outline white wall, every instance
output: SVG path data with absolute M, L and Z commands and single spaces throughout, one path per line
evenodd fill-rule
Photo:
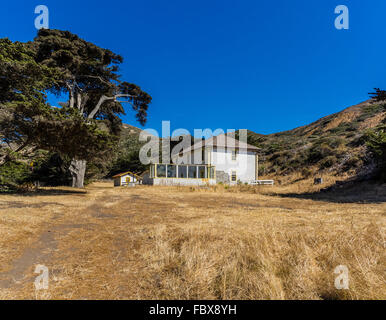
M 232 149 L 227 149 L 223 147 L 211 147 L 206 149 L 209 154 L 206 155 L 207 164 L 212 165 L 216 167 L 216 171 L 223 171 L 230 175 L 228 176 L 231 178 L 232 171 L 236 171 L 237 175 L 237 181 L 239 180 L 244 183 L 259 179 L 256 176 L 256 153 L 254 152 L 243 150 L 238 150 L 236 161 L 232 161 Z M 195 161 L 194 153 L 195 151 L 189 153 L 187 157 L 189 164 L 199 164 L 199 162 Z M 197 155 L 200 156 L 201 154 L 201 150 L 199 150 Z
M 203 186 L 208 184 L 211 185 L 215 185 L 217 180 L 213 179 L 195 179 L 175 178 L 154 178 L 153 181 L 153 185 L 169 186 L 170 185 L 174 186 L 178 185 L 183 186 Z
M 215 166 L 217 171 L 223 171 L 227 173 L 231 177 L 232 171 L 236 171 L 237 175 L 237 181 L 248 182 L 256 179 L 256 155 L 254 152 L 239 150 L 237 154 L 236 161 L 232 160 L 232 150 L 218 147 L 212 151 L 211 158 L 211 164 Z
M 133 182 L 137 182 L 137 178 L 132 176 L 133 175 L 124 175 L 126 176 L 122 176 L 121 179 L 121 185 L 126 184 L 126 178 L 130 178 L 130 182 L 133 183 Z

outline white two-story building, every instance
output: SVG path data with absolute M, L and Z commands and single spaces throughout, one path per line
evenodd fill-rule
M 161 185 L 201 185 L 221 183 L 226 184 L 248 183 L 258 180 L 258 148 L 225 135 L 220 135 L 209 139 L 200 141 L 189 147 L 177 154 L 172 155 L 172 164 L 152 164 L 150 167 L 150 173 L 144 180 L 144 184 Z

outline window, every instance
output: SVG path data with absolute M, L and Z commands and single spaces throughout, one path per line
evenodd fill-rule
M 236 171 L 232 171 L 231 176 L 231 181 L 233 182 L 237 182 L 237 175 Z
M 210 167 L 205 165 L 185 165 L 163 164 L 156 164 L 150 166 L 150 178 L 177 178 L 188 179 L 208 179 L 206 178 L 215 179 L 216 174 L 214 165 Z M 127 182 L 131 181 L 133 182 L 135 181 L 134 177 L 130 176 L 124 178 L 123 180 Z
M 187 173 L 188 169 L 187 171 L 188 167 L 186 166 L 180 166 L 182 165 L 178 166 L 178 178 L 187 178 Z
M 166 178 L 166 165 L 158 164 L 157 167 L 157 177 L 162 178 Z
M 198 178 L 201 179 L 205 179 L 206 177 L 206 167 L 204 166 L 198 166 Z
M 195 166 L 189 166 L 189 178 L 195 178 L 193 179 L 197 178 L 197 167 Z
M 176 166 L 174 165 L 167 165 L 167 177 L 170 178 L 176 178 L 177 173 L 176 168 Z
M 236 161 L 237 159 L 237 150 L 232 150 L 232 161 Z

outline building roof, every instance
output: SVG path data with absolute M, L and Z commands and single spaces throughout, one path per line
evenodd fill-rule
M 126 171 L 128 172 L 121 173 L 113 176 L 112 178 L 119 178 L 126 175 L 132 175 L 139 179 L 142 179 L 142 177 L 140 177 L 140 176 L 136 174 L 131 172 L 132 171 Z
M 185 153 L 200 149 L 207 146 L 218 147 L 230 148 L 231 149 L 233 148 L 241 150 L 252 151 L 256 152 L 260 150 L 261 149 L 251 145 L 244 142 L 239 141 L 234 138 L 224 134 L 223 134 L 213 137 L 212 137 L 206 140 L 202 140 L 196 143 L 190 147 L 185 149 L 183 153 Z

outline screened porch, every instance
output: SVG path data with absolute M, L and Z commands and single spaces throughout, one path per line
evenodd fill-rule
M 150 167 L 150 178 L 155 179 L 155 178 L 172 179 L 215 179 L 215 167 L 206 165 L 185 165 L 163 164 L 152 164 Z

